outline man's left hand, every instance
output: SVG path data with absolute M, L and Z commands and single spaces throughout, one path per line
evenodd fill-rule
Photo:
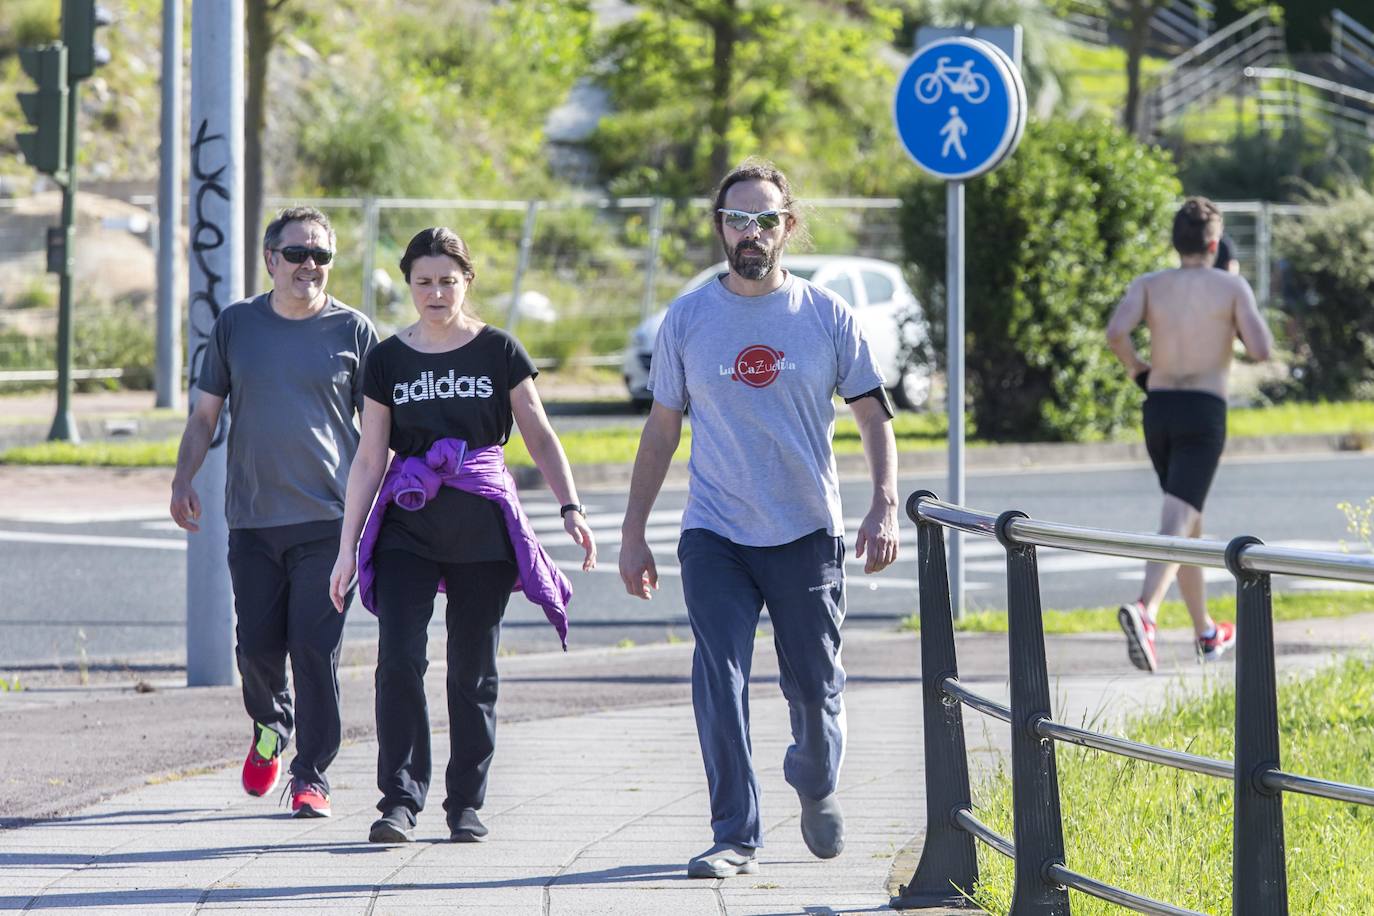
M 869 574 L 879 572 L 896 561 L 899 544 L 899 531 L 896 518 L 896 509 L 894 505 L 880 505 L 871 509 L 860 526 L 856 539 L 856 559 L 867 556 L 864 571 Z

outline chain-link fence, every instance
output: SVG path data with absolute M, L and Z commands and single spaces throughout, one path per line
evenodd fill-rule
M 648 198 L 529 201 L 330 198 L 314 200 L 268 200 L 267 209 L 301 202 L 324 208 L 336 227 L 339 254 L 329 282 L 331 293 L 371 315 L 385 334 L 413 320 L 414 311 L 397 263 L 408 241 L 420 228 L 448 225 L 468 242 L 478 275 L 472 294 L 475 308 L 487 322 L 514 330 L 541 365 L 616 365 L 633 325 L 668 302 L 689 278 L 724 257 L 713 233 L 709 200 Z M 77 369 L 92 370 L 115 367 L 148 375 L 152 363 L 156 264 L 155 205 L 150 199 L 136 199 L 132 205 L 84 194 L 79 198 L 75 285 Z M 58 198 L 54 195 L 0 202 L 0 371 L 51 369 L 56 279 L 44 273 L 44 231 L 57 220 Z M 808 239 L 790 250 L 903 261 L 897 199 L 810 199 L 801 208 Z M 1264 306 L 1277 299 L 1279 254 L 1272 241 L 1276 222 L 1303 216 L 1304 208 L 1253 202 L 1221 203 L 1241 267 Z

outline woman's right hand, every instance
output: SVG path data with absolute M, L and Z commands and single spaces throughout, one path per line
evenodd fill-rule
M 345 599 L 353 584 L 357 566 L 354 551 L 345 552 L 341 551 L 336 560 L 330 579 L 330 598 L 338 613 L 342 613 L 346 610 Z

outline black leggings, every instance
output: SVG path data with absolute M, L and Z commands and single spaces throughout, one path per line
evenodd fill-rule
M 376 678 L 376 714 L 379 746 L 378 785 L 383 797 L 377 806 L 383 813 L 401 805 L 417 815 L 424 807 L 431 776 L 430 728 L 423 680 L 426 669 L 427 628 L 432 616 L 439 578 L 445 579 L 447 595 L 447 701 L 449 717 L 450 759 L 446 774 L 447 797 L 444 804 L 452 827 L 463 808 L 482 808 L 495 740 L 495 706 L 498 690 L 496 663 L 501 621 L 518 573 L 509 561 L 445 564 L 399 550 L 384 550 L 375 556 L 379 644 Z
M 1165 389 L 1149 391 L 1143 410 L 1143 422 L 1145 443 L 1163 491 L 1182 500 L 1201 512 L 1219 463 L 1226 439 L 1227 406 L 1224 400 L 1209 392 Z

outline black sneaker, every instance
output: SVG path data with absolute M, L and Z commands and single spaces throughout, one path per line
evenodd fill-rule
M 484 842 L 489 831 L 481 821 L 475 809 L 465 808 L 460 811 L 456 817 L 451 819 L 451 826 L 450 842 Z
M 405 806 L 399 806 L 390 809 L 371 825 L 368 842 L 379 843 L 404 843 L 413 841 L 415 822 L 414 816 Z

